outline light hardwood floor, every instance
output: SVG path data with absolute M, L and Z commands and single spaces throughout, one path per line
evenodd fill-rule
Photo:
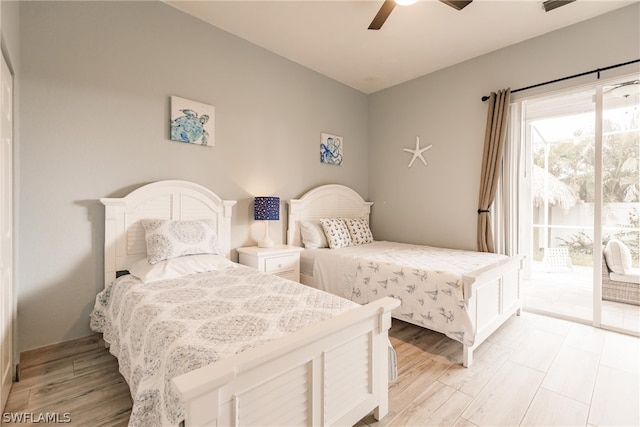
M 570 270 L 564 270 L 552 272 L 545 272 L 541 263 L 532 262 L 530 278 L 523 279 L 522 286 L 523 302 L 526 310 L 542 314 L 554 314 L 559 317 L 576 319 L 584 323 L 591 323 L 594 316 L 593 311 L 593 267 L 575 266 Z M 640 336 L 640 306 L 631 304 L 602 300 L 602 310 L 601 323 L 608 326 L 608 329 L 623 330 L 632 335 Z
M 640 426 L 640 339 L 579 324 L 527 313 L 519 317 L 513 317 L 475 352 L 473 367 L 466 369 L 460 366 L 462 345 L 437 333 L 394 320 L 391 332 L 391 340 L 398 355 L 399 379 L 390 386 L 390 413 L 379 423 L 368 415 L 358 426 Z M 36 414 L 46 412 L 70 413 L 72 426 L 118 426 L 127 424 L 131 403 L 127 385 L 118 372 L 116 359 L 103 348 L 98 337 L 90 337 L 61 345 L 30 352 L 22 356 L 22 376 L 20 382 L 14 384 L 5 413 L 27 412 Z

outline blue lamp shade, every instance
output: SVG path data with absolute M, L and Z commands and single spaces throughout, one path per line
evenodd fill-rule
M 280 202 L 279 197 L 255 197 L 254 204 L 254 220 L 279 220 Z
M 254 219 L 267 221 L 272 220 L 279 220 L 280 201 L 279 197 L 255 197 L 254 204 Z M 275 244 L 273 240 L 269 237 L 269 230 L 268 223 L 265 223 L 265 235 L 264 239 L 257 243 L 260 248 L 266 248 L 273 247 Z

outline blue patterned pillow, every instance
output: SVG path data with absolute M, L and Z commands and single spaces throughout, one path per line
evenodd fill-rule
M 322 227 L 324 231 L 330 248 L 333 249 L 351 246 L 352 242 L 351 236 L 345 222 L 342 218 L 322 218 L 321 220 Z
M 140 221 L 144 227 L 147 246 L 147 259 L 150 264 L 155 264 L 161 261 L 187 255 L 206 254 L 220 254 L 216 247 L 217 241 L 214 222 L 210 220 L 201 220 L 181 221 L 158 219 L 144 219 Z
M 367 220 L 363 218 L 345 218 L 345 222 L 349 231 L 354 245 L 358 245 L 365 244 L 373 242 L 373 237 Z

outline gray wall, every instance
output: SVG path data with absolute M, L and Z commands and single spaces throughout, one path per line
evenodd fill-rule
M 145 183 L 162 179 L 185 179 L 205 185 L 225 198 L 240 200 L 234 209 L 233 246 L 253 244 L 263 231 L 251 220 L 250 206 L 253 195 L 276 195 L 288 200 L 319 184 L 336 182 L 350 186 L 373 202 L 372 227 L 376 238 L 474 249 L 478 182 L 487 108 L 479 98 L 490 91 L 509 86 L 514 88 L 640 57 L 637 4 L 587 22 L 498 51 L 369 96 L 346 87 L 190 17 L 166 5 L 154 2 L 21 2 L 20 9 L 19 166 L 19 263 L 18 267 L 20 351 L 90 334 L 87 320 L 96 292 L 102 288 L 103 211 L 98 197 L 119 197 Z M 168 142 L 169 97 L 173 94 L 216 106 L 216 145 L 213 149 Z M 345 137 L 345 162 L 343 167 L 321 166 L 318 160 L 320 131 Z M 429 166 L 418 163 L 407 170 L 410 155 L 401 148 L 413 148 L 417 134 L 424 145 L 434 144 L 426 154 Z M 287 221 L 281 220 L 270 233 L 283 239 Z
M 487 111 L 487 105 L 480 100 L 483 95 L 508 87 L 514 89 L 640 58 L 640 3 L 491 53 L 371 95 L 369 101 L 369 133 L 370 137 L 369 196 L 375 203 L 372 209 L 372 229 L 376 239 L 393 240 L 464 249 L 476 249 L 476 228 L 479 181 Z M 417 162 L 408 170 L 410 155 L 401 148 L 414 148 L 416 135 L 420 137 L 422 147 L 433 143 L 433 148 L 424 153 L 429 166 Z M 602 73 L 602 78 L 611 77 L 617 73 L 630 72 L 632 67 Z M 568 82 L 564 86 L 595 80 L 596 75 Z M 544 91 L 554 90 L 561 85 L 543 87 Z M 534 91 L 522 92 L 530 96 Z
M 18 61 L 19 37 L 19 3 L 14 1 L 5 1 L 0 2 L 0 28 L 2 49 L 9 63 L 8 65 L 15 71 L 17 71 L 19 67 Z
M 254 195 L 277 195 L 284 200 L 298 196 L 318 184 L 340 182 L 368 196 L 367 96 L 158 2 L 24 2 L 20 4 L 22 73 L 21 80 L 20 230 L 19 301 L 19 346 L 21 351 L 90 334 L 88 318 L 97 291 L 102 288 L 104 215 L 99 197 L 120 197 L 144 183 L 165 179 L 184 179 L 202 184 L 224 198 L 239 200 L 233 211 L 232 247 L 254 244 L 263 234 L 262 224 L 254 224 L 249 208 Z M 210 148 L 168 141 L 169 96 L 173 95 L 215 105 L 215 147 Z M 344 165 L 339 167 L 319 164 L 320 132 L 328 132 L 344 136 Z M 274 240 L 284 241 L 285 217 L 270 230 Z

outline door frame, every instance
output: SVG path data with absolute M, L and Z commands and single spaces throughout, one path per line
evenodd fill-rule
M 1 52 L 2 60 L 0 66 L 0 149 L 4 152 L 4 143 L 8 141 L 7 158 L 0 158 L 3 163 L 1 169 L 0 183 L 8 193 L 0 203 L 0 244 L 2 248 L 0 252 L 0 275 L 9 282 L 10 286 L 6 288 L 0 288 L 2 294 L 0 310 L 0 324 L 2 331 L 1 341 L 10 346 L 5 358 L 4 347 L 0 356 L 0 406 L 3 411 L 12 385 L 15 371 L 16 313 L 15 264 L 14 203 L 15 196 L 14 185 L 14 142 L 14 78 L 4 52 Z M 9 126 L 3 126 L 7 114 L 9 119 Z M 5 333 L 9 335 L 8 340 L 4 335 Z
M 595 94 L 594 99 L 594 147 L 595 155 L 594 162 L 596 166 L 594 172 L 594 210 L 593 227 L 594 233 L 593 242 L 593 279 L 592 317 L 590 321 L 564 314 L 547 312 L 540 309 L 540 313 L 552 315 L 559 318 L 589 324 L 595 327 L 636 335 L 637 331 L 625 329 L 603 322 L 602 309 L 602 264 L 601 260 L 603 248 L 602 242 L 603 232 L 602 218 L 603 214 L 603 178 L 602 174 L 603 166 L 602 162 L 603 134 L 603 112 L 606 107 L 603 100 L 603 87 L 622 80 L 640 78 L 640 71 L 628 71 L 608 78 L 572 86 L 567 85 L 561 89 L 538 94 L 528 97 L 522 96 L 512 100 L 511 106 L 513 113 L 510 118 L 518 123 L 512 123 L 514 137 L 520 139 L 521 162 L 520 187 L 517 192 L 520 218 L 524 223 L 518 229 L 526 233 L 518 239 L 520 252 L 529 253 L 532 245 L 532 240 L 531 191 L 530 187 L 532 170 L 530 165 L 531 151 L 530 136 L 525 134 L 530 132 L 529 126 L 525 126 L 525 109 L 521 105 L 527 101 L 575 92 L 593 89 Z M 528 272 L 528 265 L 525 269 L 525 276 Z

